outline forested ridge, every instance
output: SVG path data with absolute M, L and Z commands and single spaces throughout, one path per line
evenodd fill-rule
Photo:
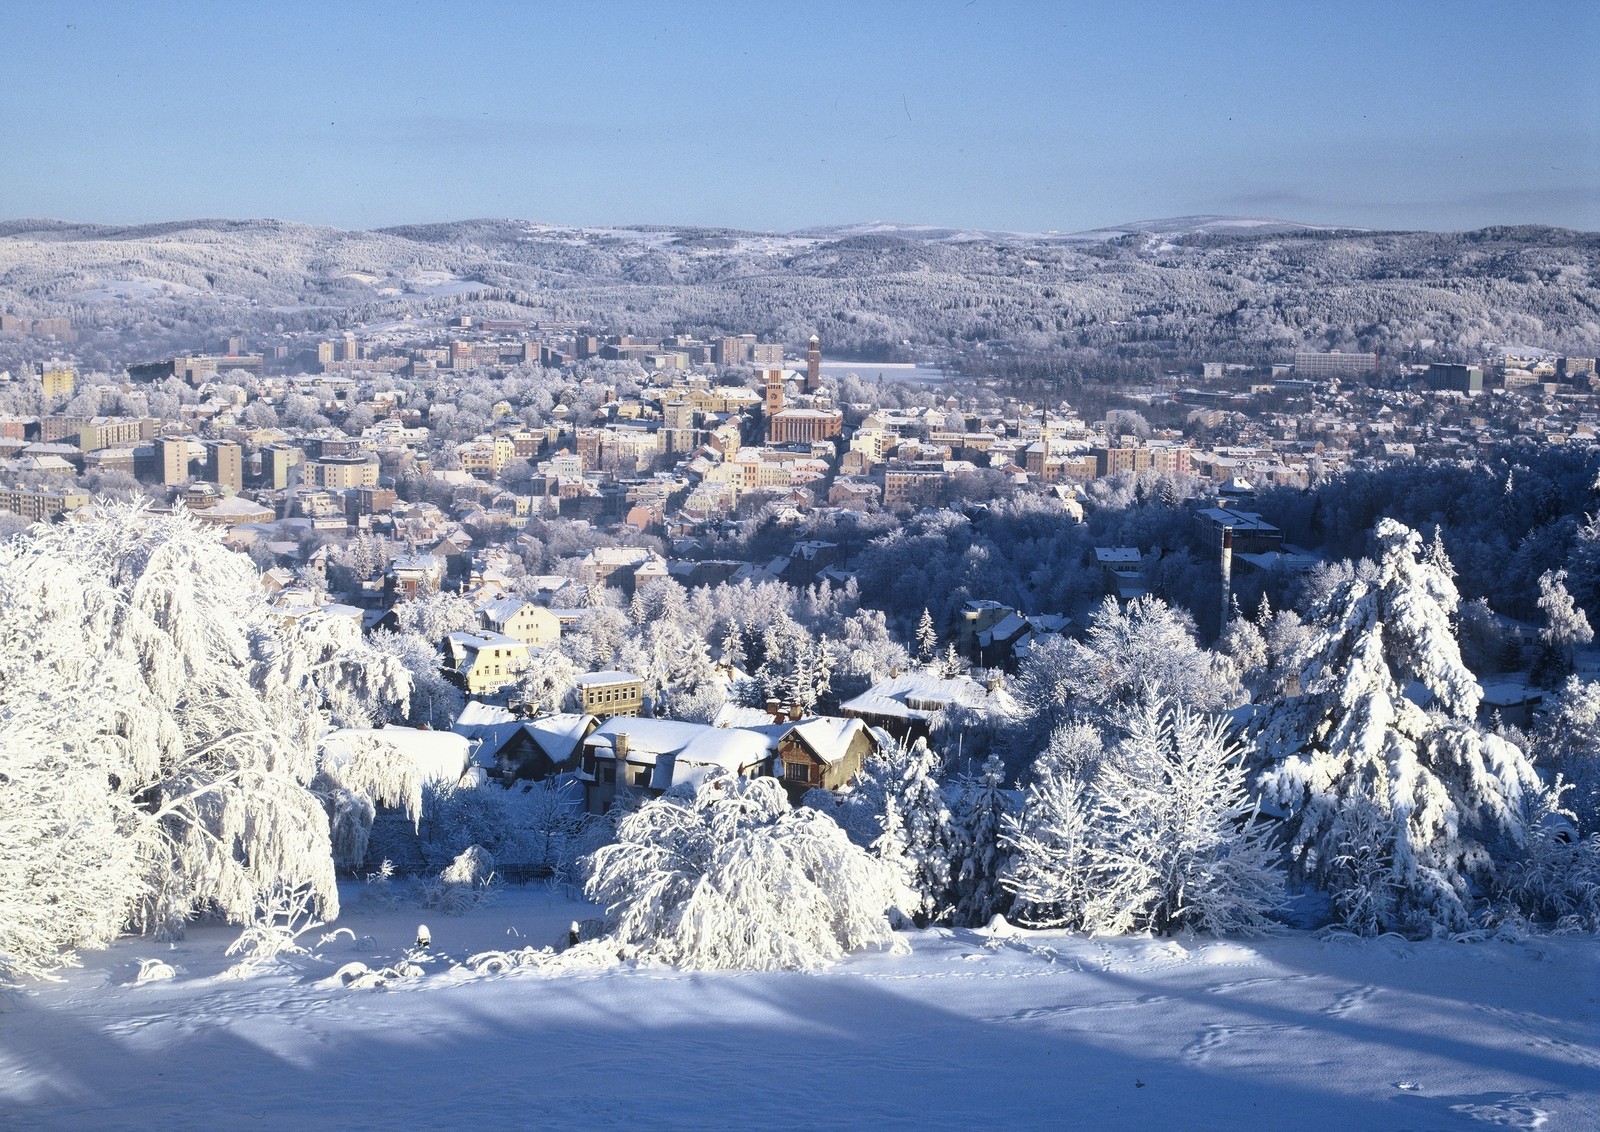
M 570 228 L 508 220 L 481 220 L 350 232 L 273 220 L 203 220 L 124 228 L 21 220 L 0 225 L 0 305 L 25 315 L 69 315 L 85 332 L 103 327 L 148 350 L 198 348 L 224 332 L 319 331 L 443 310 L 589 324 L 612 333 L 712 335 L 747 331 L 797 347 L 814 332 L 840 357 L 883 360 L 932 349 L 976 367 L 995 364 L 981 349 L 1071 366 L 1105 355 L 1254 362 L 1284 358 L 1298 348 L 1470 353 L 1494 341 L 1583 353 L 1600 337 L 1600 235 L 1530 225 L 1448 233 L 1329 230 L 1268 225 L 1232 230 L 1159 224 L 1077 236 L 947 232 L 888 226 L 876 231 L 830 229 L 784 235 L 714 229 Z

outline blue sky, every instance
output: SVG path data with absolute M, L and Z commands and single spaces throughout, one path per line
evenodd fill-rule
M 32 0 L 7 6 L 0 85 L 0 217 L 41 216 L 119 223 L 212 216 L 268 216 L 354 228 L 493 215 L 578 224 L 700 224 L 775 230 L 865 220 L 1024 230 L 1074 230 L 1142 218 L 1219 212 L 1363 226 L 1451 229 L 1534 221 L 1600 230 L 1600 2 L 1564 2 L 990 3 L 444 3 L 60 3 Z

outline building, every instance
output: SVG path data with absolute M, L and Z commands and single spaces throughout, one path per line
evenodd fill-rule
M 9 487 L 0 487 L 0 509 L 14 513 L 33 521 L 42 521 L 87 505 L 92 501 L 88 493 L 71 490 L 51 491 Z
M 1590 357 L 1563 356 L 1557 360 L 1557 375 L 1568 382 L 1586 381 L 1597 373 L 1596 358 Z
M 176 356 L 172 359 L 173 374 L 190 385 L 198 385 L 234 370 L 242 370 L 258 378 L 264 374 L 265 355 L 225 355 L 198 355 Z
M 94 417 L 82 425 L 77 434 L 77 443 L 80 450 L 86 453 L 108 448 L 134 447 L 155 437 L 159 422 L 151 418 L 115 417 Z
M 374 455 L 362 454 L 324 456 L 312 466 L 316 485 L 332 489 L 377 487 L 380 464 Z
M 183 438 L 166 437 L 157 440 L 156 445 L 161 481 L 164 486 L 177 486 L 188 482 L 190 453 L 189 442 Z
M 762 371 L 762 380 L 764 391 L 764 405 L 765 413 L 769 420 L 783 410 L 785 394 L 783 372 L 781 368 L 770 368 Z
M 807 358 L 807 368 L 804 388 L 806 393 L 815 393 L 820 389 L 821 361 L 820 341 L 818 335 L 814 334 L 809 339 Z
M 299 481 L 298 474 L 291 471 L 304 461 L 304 453 L 300 448 L 288 445 L 272 445 L 262 449 L 260 453 L 262 479 L 266 485 L 276 490 L 281 490 Z
M 1429 365 L 1423 380 L 1426 387 L 1436 391 L 1451 391 L 1469 394 L 1483 392 L 1483 372 L 1481 367 L 1457 363 L 1434 363 Z
M 1220 556 L 1223 547 L 1225 531 L 1232 531 L 1232 549 L 1235 554 L 1257 554 L 1283 550 L 1284 538 L 1281 530 L 1263 519 L 1259 514 L 1219 506 L 1196 511 L 1197 522 L 1213 555 Z
M 76 383 L 76 373 L 72 367 L 58 363 L 51 363 L 41 366 L 40 373 L 43 395 L 48 400 L 69 398 L 74 394 Z
M 227 441 L 207 442 L 206 449 L 206 479 L 222 488 L 238 493 L 243 488 L 243 471 L 242 450 L 239 444 Z
M 719 770 L 747 778 L 757 776 L 771 762 L 768 738 L 750 729 L 717 727 L 671 720 L 615 717 L 605 721 L 584 739 L 579 778 L 585 783 L 586 807 L 589 813 L 604 814 L 620 792 L 631 790 L 656 796 L 674 787 L 692 787 Z
M 774 414 L 769 413 L 767 442 L 774 445 L 805 444 L 834 439 L 843 434 L 843 415 L 841 411 L 797 407 L 782 409 Z M 781 382 L 779 386 L 781 400 Z
M 1320 379 L 1369 375 L 1378 372 L 1379 356 L 1375 353 L 1318 352 L 1301 351 L 1294 354 L 1294 371 L 1297 378 L 1316 378 Z
M 485 628 L 521 641 L 531 648 L 543 648 L 556 643 L 560 637 L 560 620 L 548 609 L 515 596 L 491 600 L 480 605 L 478 611 Z
M 531 663 L 531 655 L 525 642 L 498 632 L 486 630 L 477 633 L 461 631 L 450 633 L 446 639 L 446 654 L 449 665 L 464 689 L 471 695 L 491 695 L 516 682 Z
M 637 716 L 643 707 L 643 682 L 641 678 L 626 672 L 610 670 L 590 673 L 579 677 L 576 684 L 580 699 L 580 711 L 601 719 L 608 719 L 614 716 Z
M 985 714 L 996 709 L 993 697 L 998 693 L 998 683 L 986 687 L 966 675 L 946 679 L 923 670 L 885 679 L 839 706 L 841 715 L 859 719 L 871 726 L 879 727 L 904 741 L 927 736 L 942 714 L 953 709 L 966 709 Z

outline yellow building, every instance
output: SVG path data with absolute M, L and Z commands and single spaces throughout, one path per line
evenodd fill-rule
M 46 399 L 69 398 L 75 393 L 76 379 L 75 370 L 69 366 L 52 363 L 41 368 L 41 380 L 43 393 Z

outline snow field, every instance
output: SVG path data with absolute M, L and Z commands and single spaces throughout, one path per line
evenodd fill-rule
M 241 978 L 224 952 L 235 931 L 201 927 L 173 946 L 125 939 L 53 983 L 36 984 L 0 1003 L 0 1124 L 10 1128 L 449 1127 L 659 1127 L 1348 1128 L 1595 1127 L 1600 1121 L 1597 949 L 1593 938 L 1557 936 L 1463 944 L 1289 934 L 1261 939 L 1090 938 L 1009 928 L 905 932 L 910 954 L 860 953 L 821 974 L 704 974 L 636 963 L 474 973 L 470 956 L 561 943 L 570 922 L 596 910 L 536 884 L 499 890 L 497 899 L 459 918 L 412 906 L 372 907 L 352 888 L 340 922 L 303 937 L 314 953 Z M 410 962 L 421 973 L 347 983 L 338 972 L 353 962 L 375 971 Z M 413 949 L 418 923 L 429 925 L 433 947 Z

